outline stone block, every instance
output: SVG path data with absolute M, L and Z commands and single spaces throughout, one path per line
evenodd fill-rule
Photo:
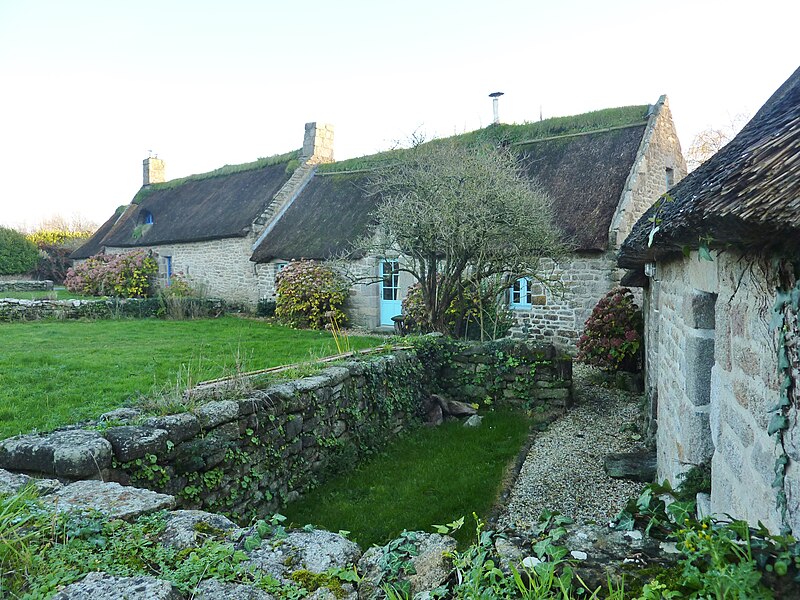
M 94 477 L 111 465 L 112 453 L 111 444 L 97 431 L 73 429 L 58 431 L 44 435 L 26 435 L 13 437 L 0 441 L 0 468 L 21 471 L 34 472 L 68 478 Z
M 685 379 L 685 391 L 687 399 L 695 406 L 703 406 L 709 404 L 711 389 L 711 375 L 714 364 L 714 347 L 715 341 L 712 332 L 694 333 L 699 330 L 691 330 L 685 339 L 683 371 Z
M 121 577 L 109 575 L 102 572 L 92 572 L 80 581 L 69 585 L 53 597 L 53 600 L 85 600 L 90 598 L 94 600 L 117 600 L 121 598 L 128 600 L 182 600 L 183 596 L 170 582 L 147 576 Z
M 175 497 L 138 488 L 123 486 L 117 483 L 87 480 L 73 483 L 60 490 L 47 498 L 52 500 L 60 512 L 91 509 L 96 510 L 111 518 L 130 519 L 164 509 L 171 509 L 176 505 Z
M 235 401 L 227 400 L 221 401 L 214 401 L 203 404 L 196 408 L 194 413 L 198 420 L 201 428 L 205 430 L 212 429 L 224 423 L 237 420 L 239 415 L 239 410 L 238 405 Z
M 40 479 L 31 477 L 23 474 L 15 473 L 0 469 L 0 494 L 15 494 L 23 488 L 30 485 L 34 487 L 38 495 L 46 495 L 57 491 L 63 487 L 61 483 L 55 479 Z
M 161 455 L 165 454 L 168 435 L 167 430 L 138 426 L 120 426 L 107 429 L 103 434 L 111 444 L 116 458 L 120 462 L 128 462 L 143 457 L 148 454 Z

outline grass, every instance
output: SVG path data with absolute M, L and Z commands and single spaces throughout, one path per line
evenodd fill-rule
M 95 417 L 104 412 L 124 405 L 139 396 L 175 383 L 177 376 L 197 382 L 236 373 L 238 361 L 243 370 L 253 370 L 308 360 L 338 353 L 332 337 L 327 332 L 294 330 L 257 320 L 224 317 L 219 319 L 181 321 L 143 320 L 59 321 L 0 324 L 0 438 L 36 430 L 47 430 Z M 355 350 L 380 345 L 382 338 L 350 336 L 350 343 Z
M 605 109 L 577 115 L 551 118 L 540 121 L 520 124 L 507 124 L 491 125 L 485 128 L 447 138 L 462 144 L 489 144 L 495 146 L 502 142 L 517 144 L 544 138 L 596 131 L 620 126 L 645 123 L 648 105 L 638 105 L 624 107 Z M 408 150 L 396 149 L 375 154 L 322 165 L 318 166 L 318 172 L 323 174 L 352 171 L 371 170 L 398 160 Z M 427 143 L 435 143 L 441 140 L 432 140 Z
M 365 548 L 375 544 L 384 544 L 398 536 L 405 529 L 431 531 L 434 524 L 447 524 L 465 515 L 465 526 L 455 534 L 461 545 L 470 542 L 474 536 L 473 512 L 484 517 L 496 501 L 503 477 L 510 462 L 519 452 L 528 434 L 531 421 L 519 412 L 496 411 L 486 414 L 481 427 L 467 429 L 459 422 L 446 423 L 438 428 L 420 428 L 393 443 L 381 454 L 363 463 L 353 471 L 336 477 L 305 495 L 302 499 L 285 507 L 283 513 L 297 526 L 309 523 L 333 531 L 350 530 L 349 537 Z
M 7 298 L 31 300 L 72 300 L 76 299 L 83 300 L 96 300 L 103 299 L 96 296 L 87 296 L 73 293 L 63 289 L 55 289 L 52 291 L 0 292 L 0 298 Z

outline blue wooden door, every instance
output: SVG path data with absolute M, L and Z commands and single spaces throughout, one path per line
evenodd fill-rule
M 400 315 L 402 310 L 401 301 L 399 297 L 399 266 L 397 260 L 387 259 L 380 262 L 380 283 L 381 287 L 380 292 L 380 326 L 393 326 L 392 317 Z

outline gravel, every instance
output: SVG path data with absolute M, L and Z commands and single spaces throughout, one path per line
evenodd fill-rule
M 542 511 L 549 510 L 570 517 L 577 523 L 608 523 L 622 509 L 629 498 L 638 496 L 644 484 L 632 481 L 612 479 L 603 470 L 603 458 L 610 453 L 631 452 L 644 449 L 640 427 L 641 395 L 602 387 L 591 382 L 593 370 L 576 364 L 573 375 L 575 403 L 565 416 L 561 417 L 535 438 L 522 468 L 498 521 L 500 527 L 524 530 L 536 524 Z

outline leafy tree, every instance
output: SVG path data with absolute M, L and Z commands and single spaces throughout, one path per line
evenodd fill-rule
M 495 306 L 512 282 L 521 277 L 539 278 L 540 258 L 557 256 L 563 250 L 559 234 L 552 224 L 550 202 L 542 190 L 523 175 L 516 159 L 509 152 L 488 146 L 457 144 L 449 139 L 427 143 L 399 153 L 397 162 L 375 171 L 370 182 L 372 191 L 380 196 L 376 217 L 376 233 L 359 245 L 360 250 L 374 256 L 401 256 L 400 270 L 410 273 L 419 284 L 427 322 L 423 328 L 449 334 L 460 327 L 448 312 L 453 304 L 466 307 L 465 298 L 477 296 L 479 314 L 485 313 L 481 306 Z
M 7 275 L 28 274 L 36 265 L 39 258 L 39 253 L 36 245 L 27 239 L 22 233 L 10 228 L 0 227 L 0 275 Z

